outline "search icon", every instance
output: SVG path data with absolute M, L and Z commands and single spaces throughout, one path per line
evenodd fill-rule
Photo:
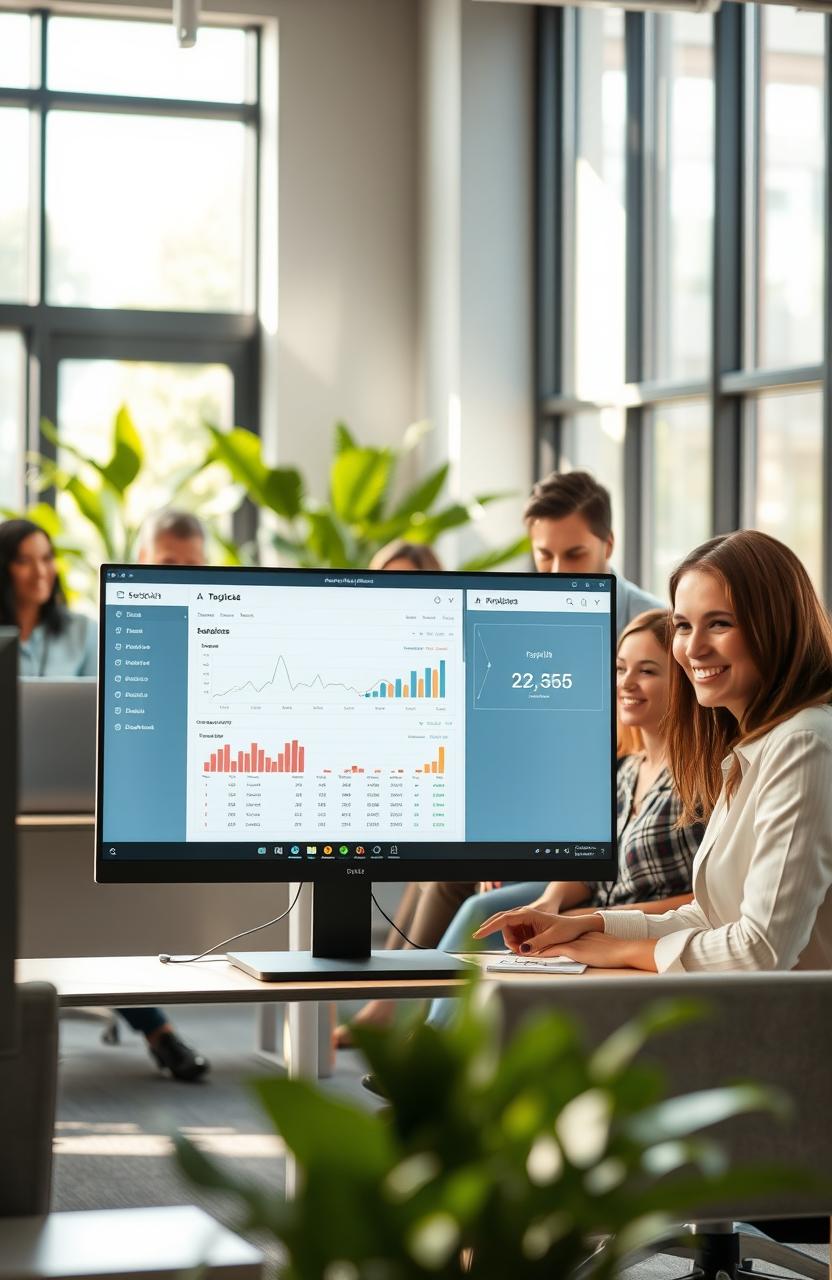
M 567 596 L 566 601 L 566 605 L 569 607 L 574 607 L 574 603 L 572 598 Z

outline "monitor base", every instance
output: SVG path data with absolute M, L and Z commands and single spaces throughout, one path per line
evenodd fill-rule
M 367 980 L 414 981 L 462 978 L 470 974 L 475 965 L 446 952 L 435 950 L 375 950 L 367 958 L 337 959 L 315 956 L 310 951 L 270 951 L 228 952 L 227 960 L 250 976 L 264 982 L 279 982 L 318 981 L 322 982 Z

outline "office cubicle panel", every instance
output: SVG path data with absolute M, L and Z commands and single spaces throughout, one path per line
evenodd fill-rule
M 17 885 L 16 837 L 18 728 L 17 651 L 17 632 L 15 628 L 0 628 L 0 772 L 0 1054 L 15 1049 L 17 1033 L 14 982 L 14 963 L 16 951 Z

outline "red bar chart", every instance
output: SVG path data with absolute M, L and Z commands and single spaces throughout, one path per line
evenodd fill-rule
M 240 748 L 235 751 L 227 744 L 213 751 L 202 767 L 204 773 L 230 773 L 261 774 L 265 773 L 294 774 L 301 774 L 306 771 L 305 748 L 296 738 L 285 742 L 282 749 L 275 756 L 269 753 L 254 740 L 245 748 Z

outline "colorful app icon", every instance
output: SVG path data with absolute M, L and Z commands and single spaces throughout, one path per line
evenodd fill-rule
M 323 851 L 324 855 L 331 855 L 333 851 L 332 846 L 328 845 L 323 846 Z
M 349 847 L 346 845 L 341 845 L 339 848 L 339 853 L 342 857 L 349 853 Z
M 317 845 L 307 845 L 306 848 L 307 855 L 311 856 L 315 856 L 317 853 Z
M 357 845 L 355 851 L 357 856 L 363 856 L 365 853 L 365 847 L 361 845 Z
M 293 854 L 299 854 L 300 850 L 299 846 L 295 844 L 291 846 L 290 852 Z
M 257 850 L 258 855 L 263 856 L 265 855 L 267 851 L 265 846 L 260 846 Z

